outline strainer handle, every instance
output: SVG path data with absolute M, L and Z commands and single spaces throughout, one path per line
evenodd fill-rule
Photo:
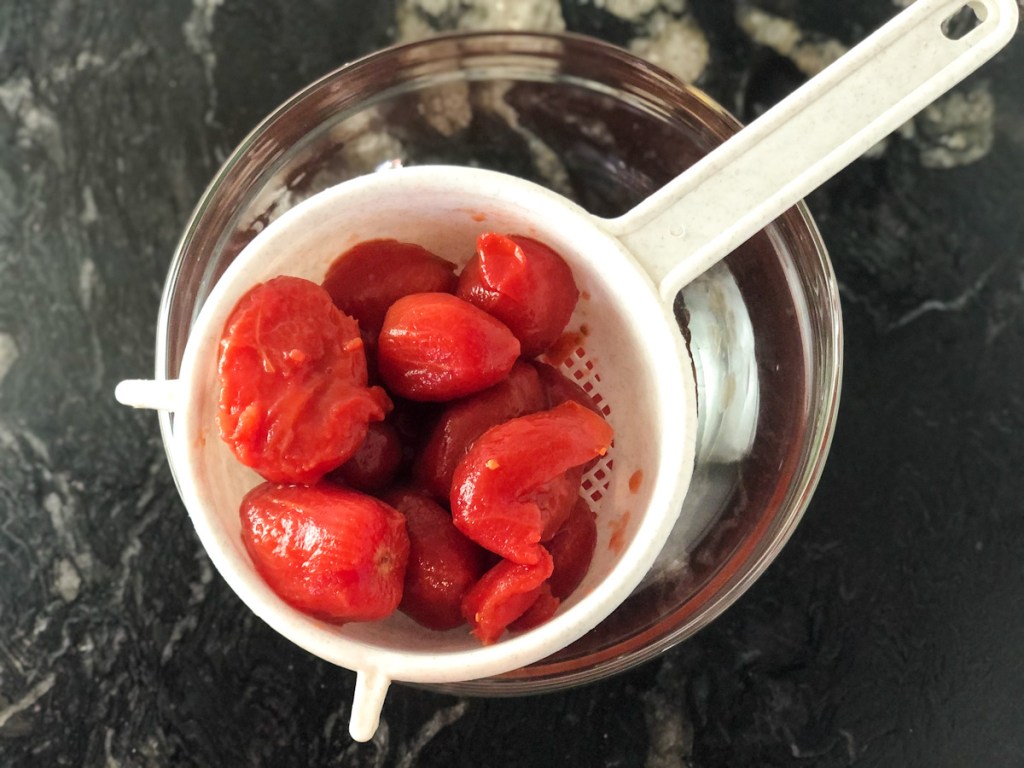
M 359 670 L 357 674 L 349 725 L 350 735 L 355 741 L 364 742 L 371 740 L 378 727 L 382 709 L 391 681 L 389 676 L 378 670 Z
M 604 222 L 605 229 L 618 237 L 649 271 L 665 301 L 671 301 L 680 289 L 983 64 L 1011 39 L 1017 26 L 1017 0 L 917 0 L 887 24 L 750 125 L 622 217 Z M 976 27 L 957 40 L 945 33 L 943 23 L 966 6 L 972 9 L 980 20 Z
M 115 389 L 115 399 L 121 404 L 136 408 L 166 411 L 178 411 L 179 397 L 182 389 L 179 380 L 149 380 L 133 379 L 119 382 Z

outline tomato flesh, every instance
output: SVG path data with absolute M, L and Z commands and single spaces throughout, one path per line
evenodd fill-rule
M 309 281 L 285 275 L 254 287 L 237 303 L 226 324 L 221 339 L 218 367 L 220 389 L 218 419 L 219 433 L 241 463 L 252 468 L 272 482 L 313 483 L 352 456 L 363 441 L 368 423 L 383 419 L 392 403 L 380 387 L 367 387 L 366 361 L 357 323 L 336 308 L 323 288 Z
M 439 417 L 417 457 L 414 467 L 415 480 L 440 500 L 449 501 L 453 475 L 458 464 L 469 450 L 475 440 L 487 430 L 512 418 L 545 409 L 546 399 L 537 372 L 527 363 L 517 362 L 505 379 L 488 389 L 448 405 Z
M 529 565 L 503 560 L 487 571 L 466 595 L 462 603 L 462 612 L 474 635 L 486 646 L 495 642 L 510 624 L 525 613 L 538 598 L 545 580 L 550 577 L 553 566 L 551 556 L 541 547 L 537 561 Z
M 508 625 L 508 629 L 514 632 L 523 632 L 541 625 L 550 620 L 562 602 L 552 594 L 549 582 L 545 582 L 541 587 L 534 601 L 525 612 Z
M 476 442 L 456 469 L 452 483 L 451 504 L 454 524 L 469 538 L 507 559 L 522 564 L 535 564 L 545 553 L 541 545 L 552 511 L 545 503 L 551 482 L 608 450 L 612 437 L 612 429 L 601 417 L 573 402 L 567 402 L 553 409 L 515 418 L 485 432 Z
M 540 536 L 540 542 L 547 542 L 555 535 L 568 518 L 577 500 L 583 474 L 583 467 L 572 467 L 562 474 L 543 483 L 534 491 L 524 494 L 523 498 L 528 498 L 537 505 L 543 525 Z

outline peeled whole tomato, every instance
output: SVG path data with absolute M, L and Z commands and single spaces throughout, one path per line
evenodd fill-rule
M 340 255 L 329 268 L 322 284 L 340 310 L 356 319 L 364 333 L 376 340 L 388 309 L 398 298 L 415 293 L 436 292 L 454 293 L 458 280 L 455 274 L 455 265 L 418 245 L 390 239 L 376 239 L 359 243 Z
M 387 493 L 385 499 L 396 509 L 405 515 L 410 542 L 410 552 L 399 609 L 425 627 L 437 630 L 451 629 L 464 623 L 461 608 L 463 598 L 485 571 L 489 555 L 455 528 L 448 512 L 427 496 L 410 489 L 401 489 Z
M 486 311 L 507 325 L 520 342 L 523 356 L 534 357 L 552 346 L 564 330 L 580 297 L 571 269 L 561 256 L 547 245 L 528 237 L 485 233 L 478 237 L 476 255 L 467 263 L 459 279 L 457 295 Z
M 545 544 L 554 562 L 553 572 L 549 581 L 550 590 L 554 597 L 564 599 L 571 595 L 583 580 L 588 570 L 596 548 L 597 538 L 596 516 L 584 499 L 579 498 L 566 521 L 550 540 Z
M 240 510 L 243 543 L 260 575 L 281 599 L 300 610 L 333 623 L 377 620 L 391 615 L 399 604 L 409 553 L 409 540 L 403 515 L 380 500 L 358 492 L 325 483 L 309 486 L 263 484 L 250 491 L 243 499 Z
M 466 396 L 495 385 L 508 374 L 520 354 L 520 344 L 506 326 L 487 313 L 460 299 L 445 293 L 422 293 L 406 296 L 396 301 L 387 312 L 378 341 L 378 369 L 383 382 L 390 393 L 416 401 L 447 401 Z

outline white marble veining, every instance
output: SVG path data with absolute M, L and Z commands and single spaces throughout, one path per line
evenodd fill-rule
M 635 54 L 665 69 L 683 81 L 694 84 L 702 76 L 709 63 L 710 49 L 706 36 L 693 15 L 685 15 L 680 18 L 660 10 L 646 21 L 642 34 L 630 41 L 629 48 Z
M 16 362 L 19 355 L 18 345 L 12 335 L 8 333 L 0 333 L 0 387 L 2 387 L 4 379 Z
M 396 40 L 405 42 L 424 38 L 441 31 L 464 30 L 521 30 L 557 32 L 565 30 L 565 23 L 558 0 L 400 0 L 396 10 Z
M 200 57 L 208 91 L 208 107 L 205 120 L 212 125 L 217 107 L 217 93 L 214 75 L 217 58 L 212 38 L 216 11 L 223 4 L 224 0 L 193 0 L 191 13 L 182 24 L 182 32 L 189 49 Z
M 809 34 L 790 19 L 769 13 L 755 6 L 743 4 L 737 7 L 736 15 L 739 26 L 756 42 L 771 48 L 781 55 L 790 59 L 805 75 L 814 76 L 847 52 L 848 47 L 839 41 L 825 36 Z

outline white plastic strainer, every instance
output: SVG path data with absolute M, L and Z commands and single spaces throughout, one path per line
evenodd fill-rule
M 123 381 L 116 393 L 121 403 L 176 412 L 171 449 L 183 499 L 203 543 L 221 574 L 252 610 L 289 639 L 318 656 L 358 672 L 349 731 L 356 740 L 372 738 L 390 681 L 445 683 L 496 675 L 524 666 L 558 651 L 598 624 L 625 599 L 649 569 L 677 519 L 694 461 L 697 419 L 693 371 L 670 306 L 679 289 L 987 60 L 1011 38 L 1018 22 L 1016 0 L 919 0 L 824 72 L 657 193 L 617 220 L 602 220 L 540 186 L 489 171 L 449 167 L 407 168 L 361 177 L 318 194 L 278 218 L 243 250 L 211 292 L 190 334 L 178 381 Z M 616 435 L 613 452 L 587 477 L 587 491 L 600 523 L 595 559 L 583 584 L 547 624 L 483 648 L 464 630 L 431 633 L 400 614 L 381 622 L 335 626 L 306 616 L 281 601 L 259 577 L 240 542 L 239 500 L 261 478 L 236 461 L 216 433 L 217 344 L 226 319 L 239 298 L 255 284 L 285 273 L 320 281 L 334 257 L 359 241 L 385 237 L 417 243 L 455 262 L 471 256 L 477 235 L 486 230 L 522 234 L 545 241 L 568 258 L 583 297 L 568 327 L 588 329 L 585 340 L 571 357 L 570 375 L 587 384 L 605 407 Z M 967 5 L 981 22 L 956 41 L 943 32 L 944 22 Z M 638 489 L 628 481 L 638 469 L 644 474 Z

